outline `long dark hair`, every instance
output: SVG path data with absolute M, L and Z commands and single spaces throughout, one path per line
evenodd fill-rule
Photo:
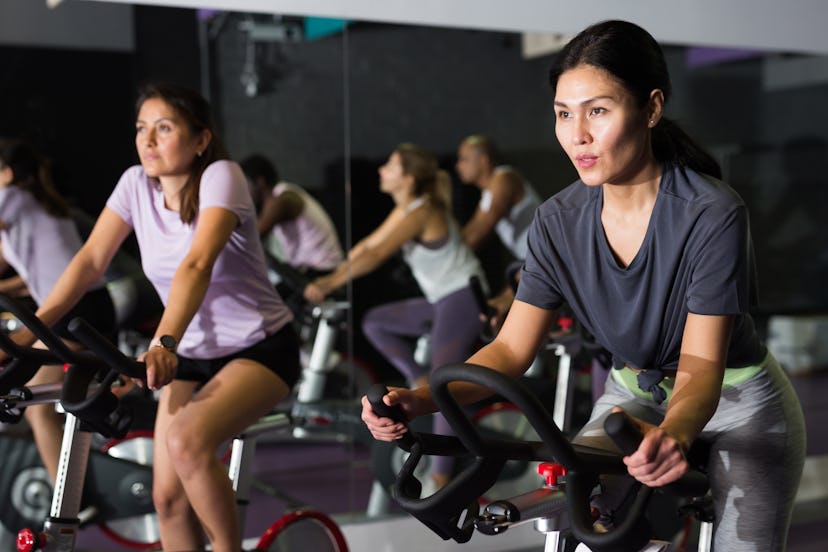
M 644 29 L 630 22 L 615 20 L 596 23 L 582 31 L 566 45 L 558 55 L 550 72 L 550 82 L 554 90 L 562 73 L 581 65 L 589 65 L 606 71 L 615 77 L 632 94 L 639 108 L 645 107 L 653 90 L 659 89 L 663 92 L 665 105 L 673 93 L 669 73 L 662 49 L 654 38 Z M 721 169 L 717 161 L 691 138 L 673 121 L 663 117 L 652 130 L 652 147 L 655 158 L 662 162 L 668 161 L 721 179 Z
M 182 221 L 187 224 L 192 223 L 198 213 L 200 180 L 205 168 L 215 161 L 228 158 L 228 154 L 218 136 L 212 117 L 209 103 L 198 93 L 185 87 L 171 83 L 149 83 L 140 88 L 136 104 L 136 117 L 144 102 L 153 98 L 161 99 L 176 111 L 185 121 L 194 136 L 208 129 L 212 137 L 205 150 L 195 158 L 190 168 L 189 178 L 180 193 L 181 202 L 180 215 Z
M 29 144 L 21 140 L 0 138 L 0 166 L 8 166 L 14 175 L 11 184 L 17 186 L 31 193 L 36 200 L 50 215 L 61 218 L 69 217 L 69 208 L 67 204 L 57 191 L 54 185 L 49 161 L 41 155 Z

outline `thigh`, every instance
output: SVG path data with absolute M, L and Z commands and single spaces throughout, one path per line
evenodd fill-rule
M 451 363 L 463 362 L 472 354 L 479 343 L 483 324 L 479 316 L 479 309 L 470 288 L 464 288 L 442 299 L 434 305 L 434 316 L 431 333 L 431 343 L 432 369 Z
M 764 371 L 741 385 L 723 392 L 717 412 L 702 434 L 702 438 L 711 442 L 711 452 L 708 464 L 716 512 L 715 541 L 717 550 L 739 551 L 784 550 L 793 503 L 801 475 L 805 451 L 805 427 L 798 401 L 785 375 L 774 361 Z
M 369 325 L 376 329 L 384 332 L 407 337 L 418 337 L 427 333 L 431 330 L 432 323 L 434 316 L 434 307 L 423 298 L 418 297 L 385 304 L 371 308 L 365 315 L 362 325 Z
M 200 389 L 193 395 L 191 400 L 175 414 L 175 422 L 179 430 L 195 435 L 208 447 L 216 448 L 223 442 L 232 438 L 267 413 L 280 401 L 288 395 L 289 389 L 286 383 L 272 371 L 260 363 L 249 359 L 239 358 L 230 361 Z
M 159 489 L 174 486 L 182 487 L 172 466 L 166 446 L 166 441 L 169 430 L 178 415 L 187 405 L 191 401 L 198 382 L 182 380 L 174 380 L 169 384 L 162 388 L 158 403 L 154 431 L 153 462 L 153 471 L 154 485 Z
M 615 444 L 606 434 L 603 428 L 605 419 L 617 405 L 630 414 L 649 423 L 656 425 L 660 424 L 663 419 L 665 408 L 652 401 L 636 396 L 633 392 L 616 382 L 610 374 L 606 378 L 605 391 L 594 404 L 589 420 L 573 439 L 573 443 L 600 449 L 620 452 Z

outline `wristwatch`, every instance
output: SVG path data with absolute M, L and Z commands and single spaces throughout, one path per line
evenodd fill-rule
M 149 348 L 157 347 L 161 347 L 171 352 L 175 352 L 177 345 L 177 341 L 172 335 L 166 334 L 154 339 L 150 342 Z

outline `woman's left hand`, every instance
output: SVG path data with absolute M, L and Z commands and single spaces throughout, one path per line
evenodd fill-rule
M 163 347 L 156 346 L 149 349 L 139 360 L 143 360 L 146 364 L 147 382 L 147 386 L 153 390 L 157 390 L 172 381 L 176 374 L 178 363 L 178 358 L 176 354 L 170 350 Z
M 625 456 L 623 460 L 631 476 L 645 485 L 652 487 L 660 487 L 680 479 L 690 468 L 685 456 L 685 446 L 663 429 L 645 422 L 628 414 L 643 434 L 643 439 L 636 452 L 628 456 Z M 613 412 L 623 412 L 621 408 L 615 407 Z

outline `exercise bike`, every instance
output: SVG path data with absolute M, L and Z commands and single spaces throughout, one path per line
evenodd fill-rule
M 651 540 L 652 530 L 645 515 L 646 507 L 655 490 L 637 483 L 633 485 L 634 497 L 622 518 L 604 532 L 594 527 L 590 499 L 603 474 L 629 478 L 621 454 L 571 444 L 560 431 L 543 405 L 519 382 L 501 373 L 471 364 L 445 366 L 434 373 L 430 385 L 433 399 L 456 432 L 457 437 L 408 432 L 396 443 L 409 452 L 409 458 L 397 476 L 394 487 L 395 498 L 402 508 L 418 519 L 443 539 L 462 543 L 470 540 L 475 530 L 486 535 L 497 535 L 518 524 L 532 522 L 545 539 L 545 552 L 565 551 L 622 552 L 666 550 L 670 543 Z M 519 407 L 540 437 L 537 441 L 490 439 L 480 433 L 448 391 L 448 384 L 454 381 L 468 382 L 486 387 Z M 507 461 L 515 459 L 540 461 L 539 471 L 546 481 L 541 488 L 513 497 L 493 501 L 481 510 L 478 498 L 494 484 Z M 681 479 L 657 491 L 674 493 L 689 500 L 683 511 L 696 516 L 702 524 L 698 546 L 699 551 L 711 549 L 712 513 L 706 476 L 700 470 L 692 470 Z M 421 484 L 414 475 L 417 465 L 425 454 L 451 455 L 468 459 L 467 467 L 445 487 L 428 497 L 420 498 Z M 618 413 L 608 416 L 605 429 L 624 453 L 628 454 L 636 449 L 641 437 L 626 415 Z M 388 407 L 381 400 L 387 389 L 380 385 L 370 389 L 369 398 L 375 413 L 405 423 L 401 409 Z
M 151 498 L 151 467 L 125 458 L 133 453 L 141 453 L 143 447 L 124 441 L 134 417 L 131 405 L 112 394 L 111 387 L 119 376 L 88 352 L 73 352 L 27 308 L 0 293 L 0 307 L 11 313 L 47 346 L 48 350 L 19 347 L 4 333 L 0 333 L 0 346 L 12 358 L 0 374 L 0 417 L 8 424 L 21 420 L 25 407 L 35 404 L 53 404 L 59 402 L 67 416 L 54 491 L 32 441 L 21 437 L 1 436 L 6 479 L 2 489 L 9 494 L 2 502 L 4 536 L 24 526 L 45 523 L 42 531 L 25 530 L 18 534 L 18 550 L 72 550 L 77 533 L 82 524 L 97 523 L 104 533 L 123 545 L 135 548 L 154 547 L 158 541 Z M 25 382 L 44 364 L 65 364 L 64 384 L 24 387 Z M 90 450 L 93 432 L 118 441 L 111 444 L 108 452 Z M 78 516 L 85 500 L 83 520 Z M 91 467 L 87 478 L 87 465 Z
M 347 552 L 348 548 L 345 539 L 336 523 L 324 513 L 305 507 L 297 507 L 283 515 L 270 525 L 255 544 L 255 551 L 283 551 L 296 549 L 311 550 L 322 552 Z M 252 474 L 252 464 L 257 442 L 262 436 L 289 432 L 293 427 L 291 418 L 286 413 L 275 413 L 264 417 L 235 437 L 233 441 L 228 470 L 236 498 L 240 527 L 244 528 L 254 480 Z M 70 331 L 91 351 L 110 367 L 126 375 L 145 374 L 144 365 L 126 356 L 82 319 L 76 318 L 69 324 Z M 293 505 L 298 506 L 299 502 L 285 495 L 280 495 Z

